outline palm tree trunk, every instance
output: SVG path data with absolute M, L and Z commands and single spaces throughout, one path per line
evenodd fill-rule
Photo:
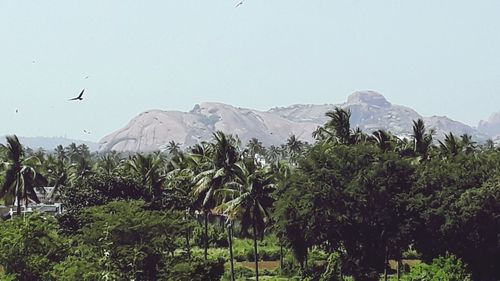
M 282 273 L 283 271 L 283 263 L 284 259 L 283 254 L 283 245 L 281 241 L 280 242 L 280 269 Z
M 207 260 L 208 258 L 208 218 L 209 214 L 206 210 L 205 212 L 205 216 L 204 220 L 205 225 L 204 250 L 204 259 Z
M 397 280 L 399 281 L 401 276 L 400 268 L 401 266 L 401 259 L 398 258 L 397 265 Z
M 187 250 L 188 258 L 191 259 L 191 255 L 190 238 L 190 227 L 187 227 L 186 232 L 186 246 Z
M 234 260 L 233 255 L 232 236 L 232 223 L 229 223 L 227 227 L 228 231 L 228 238 L 230 257 L 230 263 L 231 277 L 231 281 L 235 281 L 234 270 Z
M 259 258 L 258 254 L 257 237 L 257 232 L 255 223 L 254 221 L 253 227 L 254 249 L 254 253 L 256 272 L 256 281 L 260 280 L 259 279 L 258 262 Z
M 388 255 L 388 249 L 386 245 L 385 257 L 384 270 L 384 281 L 388 281 L 388 262 L 389 264 Z
M 21 203 L 20 196 L 17 196 L 17 215 L 20 215 L 21 213 Z

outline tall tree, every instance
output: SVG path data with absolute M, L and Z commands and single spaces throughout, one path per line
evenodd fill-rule
M 34 165 L 39 160 L 34 157 L 25 158 L 24 150 L 16 135 L 6 137 L 7 144 L 1 146 L 6 149 L 7 163 L 6 175 L 5 180 L 0 191 L 0 198 L 3 198 L 7 204 L 12 204 L 15 199 L 17 202 L 17 213 L 21 214 L 21 204 L 24 203 L 27 208 L 30 199 L 37 203 L 40 203 L 35 191 L 35 188 L 43 189 L 47 184 L 47 180 L 42 175 L 38 173 Z
M 360 142 L 366 139 L 366 135 L 362 133 L 360 129 L 356 129 L 356 131 L 352 131 L 350 127 L 350 120 L 351 114 L 350 110 L 337 107 L 333 110 L 329 111 L 325 114 L 329 119 L 323 126 L 319 126 L 313 133 L 313 137 L 318 141 L 328 143 L 338 143 L 342 144 L 347 145 L 355 143 Z
M 237 163 L 240 158 L 236 139 L 230 135 L 229 136 L 218 130 L 214 135 L 214 141 L 210 146 L 210 151 L 208 154 L 202 145 L 195 148 L 195 152 L 193 157 L 198 160 L 204 171 L 200 171 L 194 179 L 195 183 L 194 193 L 196 200 L 194 204 L 197 209 L 201 210 L 204 215 L 205 232 L 204 247 L 204 258 L 208 259 L 208 219 L 209 215 L 215 207 L 227 198 L 216 198 L 216 191 L 220 189 L 236 175 L 238 168 Z
M 256 271 L 256 280 L 259 280 L 259 267 L 258 263 L 259 259 L 257 241 L 258 237 L 263 237 L 265 228 L 269 220 L 270 216 L 269 212 L 274 202 L 272 195 L 274 191 L 274 182 L 272 170 L 268 167 L 262 168 L 251 159 L 247 159 L 243 164 L 239 165 L 241 171 L 235 179 L 235 180 L 225 185 L 230 188 L 222 191 L 228 191 L 232 195 L 236 192 L 237 194 L 235 198 L 217 207 L 233 219 L 237 218 L 241 220 L 241 227 L 243 235 L 247 235 L 251 228 L 254 242 L 254 255 Z
M 412 136 L 414 143 L 414 151 L 417 155 L 421 156 L 423 160 L 428 159 L 429 151 L 432 145 L 434 131 L 427 131 L 424 123 L 422 119 L 418 119 L 417 121 L 413 121 L 413 132 Z

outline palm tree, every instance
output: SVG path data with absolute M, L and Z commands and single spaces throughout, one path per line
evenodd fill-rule
M 353 143 L 353 137 L 352 132 L 350 128 L 350 120 L 351 114 L 350 110 L 345 110 L 341 108 L 337 107 L 333 110 L 327 112 L 325 115 L 330 118 L 323 126 L 318 127 L 316 131 L 313 132 L 313 136 L 316 140 L 329 143 L 333 142 L 347 145 Z
M 281 151 L 279 147 L 272 145 L 269 148 L 268 152 L 266 155 L 266 160 L 271 163 L 273 163 L 277 162 L 281 160 Z
M 371 137 L 370 140 L 378 147 L 383 151 L 385 152 L 393 149 L 395 145 L 395 136 L 390 133 L 385 131 L 386 130 L 378 130 L 373 132 Z
M 208 216 L 217 205 L 225 200 L 225 198 L 215 198 L 216 191 L 222 188 L 224 184 L 234 178 L 238 168 L 236 164 L 240 157 L 237 146 L 237 142 L 230 134 L 229 136 L 218 130 L 214 135 L 214 143 L 209 145 L 209 151 L 206 151 L 204 146 L 196 146 L 195 150 L 197 154 L 193 155 L 194 159 L 199 163 L 203 170 L 198 173 L 194 180 L 195 184 L 193 193 L 197 197 L 194 203 L 195 207 L 202 211 L 204 215 L 205 232 L 204 247 L 204 258 L 208 258 Z
M 472 136 L 469 134 L 466 133 L 460 136 L 461 139 L 460 142 L 463 150 L 466 154 L 470 154 L 476 151 L 477 146 L 476 148 L 477 143 L 476 142 L 472 140 Z
M 174 156 L 178 155 L 181 150 L 180 145 L 182 144 L 178 143 L 177 143 L 173 140 L 171 140 L 166 147 L 166 148 L 168 151 L 169 155 Z
M 120 155 L 117 152 L 113 151 L 100 156 L 99 157 L 94 165 L 94 169 L 97 173 L 105 175 L 112 175 L 116 173 L 121 161 Z
M 162 154 L 158 153 L 149 154 L 145 155 L 138 153 L 133 156 L 124 164 L 126 169 L 132 176 L 136 178 L 140 181 L 142 185 L 148 189 L 150 198 L 149 198 L 153 203 L 160 195 L 162 186 L 164 182 L 166 177 L 164 169 L 165 165 L 165 160 Z
M 35 188 L 42 188 L 47 185 L 47 180 L 42 175 L 38 173 L 33 165 L 40 161 L 34 157 L 24 158 L 24 150 L 16 135 L 6 137 L 7 145 L 1 145 L 6 151 L 8 162 L 5 164 L 7 165 L 5 181 L 0 191 L 0 198 L 3 198 L 6 204 L 12 204 L 15 199 L 17 202 L 17 214 L 21 214 L 21 201 L 23 201 L 26 208 L 30 199 L 37 203 L 40 203 L 35 191 Z
M 266 150 L 265 149 L 262 143 L 258 139 L 254 137 L 249 140 L 246 150 L 247 150 L 251 157 L 255 157 L 255 155 L 264 155 Z
M 226 184 L 226 188 L 219 192 L 228 192 L 233 195 L 237 191 L 237 195 L 234 199 L 222 204 L 217 208 L 227 214 L 229 218 L 233 219 L 237 218 L 241 220 L 242 235 L 248 235 L 248 231 L 251 227 L 252 231 L 254 244 L 254 255 L 256 270 L 256 280 L 259 281 L 259 271 L 258 262 L 259 260 L 257 240 L 259 236 L 262 238 L 270 216 L 269 211 L 273 204 L 274 200 L 272 196 L 274 189 L 274 182 L 272 170 L 268 167 L 264 168 L 260 168 L 254 161 L 248 160 L 241 165 L 239 165 L 241 172 L 233 181 Z
M 444 141 L 439 141 L 439 147 L 442 155 L 445 156 L 451 156 L 453 157 L 457 155 L 461 150 L 462 149 L 461 144 L 458 138 L 450 132 L 449 134 L 445 134 L 445 138 Z
M 413 132 L 412 136 L 414 141 L 414 152 L 421 156 L 423 160 L 427 159 L 429 151 L 432 145 L 434 130 L 426 131 L 425 125 L 422 119 L 418 119 L 417 121 L 413 121 Z
M 495 143 L 491 138 L 486 140 L 482 147 L 485 150 L 494 150 L 495 148 Z
M 295 162 L 296 159 L 300 154 L 303 151 L 304 143 L 297 138 L 293 133 L 287 140 L 286 145 L 287 151 L 288 151 L 292 162 Z

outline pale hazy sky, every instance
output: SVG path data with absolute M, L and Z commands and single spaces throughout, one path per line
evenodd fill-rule
M 0 0 L 0 135 L 14 133 L 23 136 L 61 136 L 96 141 L 106 134 L 122 127 L 137 114 L 148 109 L 189 110 L 197 103 L 205 101 L 218 101 L 239 106 L 265 110 L 275 106 L 285 106 L 296 103 L 342 103 L 352 91 L 368 89 L 379 91 L 391 102 L 412 107 L 423 115 L 443 115 L 473 125 L 500 109 L 500 0 L 248 0 L 237 9 L 235 0 L 160 0 L 156 1 L 122 0 Z M 78 94 L 83 87 L 88 90 L 82 103 L 71 103 L 66 100 Z M 83 130 L 90 130 L 92 135 L 86 135 Z

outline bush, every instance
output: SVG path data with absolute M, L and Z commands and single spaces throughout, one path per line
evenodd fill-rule
M 434 259 L 432 263 L 428 264 L 422 263 L 417 265 L 412 268 L 409 274 L 403 276 L 402 280 L 407 281 L 423 281 L 421 280 L 430 281 L 471 281 L 471 275 L 467 272 L 466 267 L 461 260 L 452 255 L 445 257 L 441 257 Z
M 3 277 L 7 280 L 13 276 L 17 279 L 22 280 L 51 280 L 49 272 L 52 267 L 64 259 L 69 247 L 69 242 L 58 234 L 58 225 L 54 218 L 50 217 L 45 217 L 39 214 L 33 214 L 24 218 L 18 217 L 0 224 L 0 263 L 8 277 Z
M 341 264 L 341 259 L 339 254 L 337 253 L 332 253 L 328 258 L 326 268 L 320 278 L 321 281 L 340 281 L 342 280 L 341 269 L 342 265 Z
M 228 247 L 228 238 L 226 230 L 215 226 L 209 223 L 208 228 L 208 242 L 210 247 Z M 193 230 L 193 238 L 194 244 L 200 247 L 204 247 L 204 239 L 205 237 L 204 226 L 196 226 Z
M 212 281 L 220 280 L 224 274 L 225 268 L 224 269 L 225 259 L 209 260 L 206 261 L 201 259 L 198 259 L 190 261 L 183 261 L 176 264 L 165 272 L 160 273 L 161 279 L 162 280 L 195 281 L 203 281 L 208 280 Z

